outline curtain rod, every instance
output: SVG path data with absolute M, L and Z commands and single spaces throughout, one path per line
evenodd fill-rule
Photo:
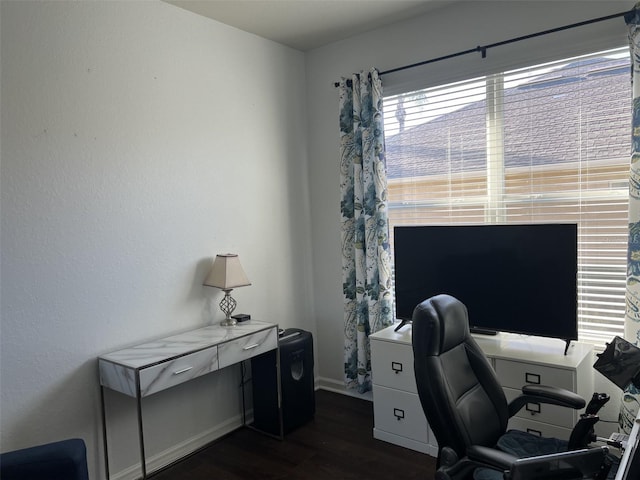
M 633 10 L 613 14 L 588 20 L 530 34 L 513 38 L 499 42 L 473 48 L 447 55 L 387 70 L 379 73 L 380 76 L 421 66 L 428 64 L 461 56 L 474 53 L 481 53 L 482 58 L 486 58 L 488 49 L 533 38 L 565 30 L 599 22 L 624 16 L 635 11 Z M 341 84 L 335 81 L 334 86 L 337 87 Z

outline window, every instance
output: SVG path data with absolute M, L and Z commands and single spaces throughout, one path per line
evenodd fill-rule
M 388 97 L 384 101 L 390 226 L 420 224 L 574 222 L 578 224 L 578 313 L 579 339 L 602 347 L 616 335 L 622 336 L 624 331 L 631 103 L 630 66 L 628 48 L 623 48 Z

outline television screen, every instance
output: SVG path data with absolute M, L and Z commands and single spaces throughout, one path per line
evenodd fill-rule
M 470 327 L 476 331 L 501 331 L 558 338 L 568 341 L 577 339 L 577 224 L 509 224 L 495 225 L 401 226 L 394 229 L 395 286 L 396 314 L 399 319 L 410 320 L 414 309 L 423 300 L 441 293 L 452 295 L 464 303 L 468 310 Z

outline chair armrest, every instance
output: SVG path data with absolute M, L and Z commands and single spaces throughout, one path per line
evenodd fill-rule
M 543 403 L 557 405 L 578 410 L 584 408 L 586 404 L 585 400 L 580 396 L 575 393 L 568 390 L 557 387 L 540 385 L 525 385 L 522 389 L 523 394 L 511 401 L 508 407 L 509 417 L 515 415 L 522 407 L 528 403 Z
M 505 471 L 509 469 L 512 464 L 518 459 L 518 457 L 500 450 L 477 445 L 472 445 L 467 450 L 467 457 L 471 460 L 490 468 L 501 471 Z
M 468 479 L 476 468 L 488 468 L 502 473 L 507 480 L 520 480 L 524 478 L 548 479 L 581 478 L 605 479 L 611 468 L 611 462 L 608 456 L 608 447 L 600 447 L 569 451 L 523 458 L 519 459 L 513 455 L 486 447 L 474 445 L 467 448 L 467 455 L 452 465 L 438 468 L 434 480 L 457 480 Z
M 487 468 L 502 473 L 508 471 L 513 463 L 517 460 L 517 457 L 499 450 L 477 445 L 469 446 L 466 452 L 467 456 L 448 465 L 441 465 L 434 476 L 435 480 L 459 480 L 471 478 L 474 471 L 478 468 Z
M 505 474 L 504 479 L 513 480 L 534 477 L 532 478 L 575 479 L 581 478 L 588 479 L 606 479 L 613 463 L 608 457 L 608 448 L 603 446 L 593 448 L 576 450 L 532 457 L 518 459 Z

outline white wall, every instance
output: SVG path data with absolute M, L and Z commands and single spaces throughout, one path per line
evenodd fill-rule
M 200 286 L 215 253 L 237 252 L 253 285 L 233 291 L 241 312 L 288 327 L 313 328 L 310 266 L 304 54 L 158 1 L 97 2 L 1 1 L 1 207 L 1 344 L 0 451 L 76 436 L 87 440 L 91 479 L 103 477 L 96 356 L 107 351 L 221 319 L 220 291 Z M 237 379 L 234 372 L 222 372 L 169 395 L 163 408 L 149 400 L 150 447 L 156 453 L 196 434 L 203 426 L 223 424 L 239 412 Z M 136 458 L 135 442 L 114 445 L 117 456 Z M 187 414 L 170 423 L 166 408 L 173 404 Z M 130 464 L 126 458 L 115 461 L 114 473 Z M 194 399 L 200 389 L 212 397 Z
M 374 66 L 383 71 L 536 32 L 628 10 L 633 7 L 634 1 L 511 1 L 507 2 L 471 1 L 456 4 L 413 19 L 314 50 L 307 55 L 307 97 L 309 116 L 309 157 L 312 230 L 314 265 L 313 272 L 316 308 L 320 385 L 340 387 L 343 376 L 343 311 L 341 281 L 339 194 L 339 160 L 338 99 L 334 84 L 339 78 Z M 627 30 L 623 19 L 619 18 L 529 41 L 491 49 L 484 60 L 477 54 L 437 63 L 424 67 L 382 77 L 385 93 L 391 93 L 454 80 L 485 72 L 597 50 L 626 45 Z M 618 403 L 614 397 L 603 416 L 617 418 Z M 607 383 L 596 378 L 596 389 L 610 388 Z M 612 395 L 619 395 L 613 386 Z

